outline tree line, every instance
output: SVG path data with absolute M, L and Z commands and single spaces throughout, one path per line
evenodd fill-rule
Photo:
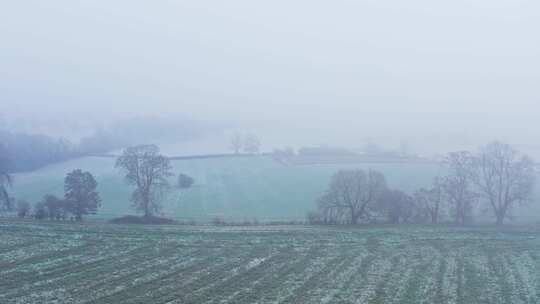
M 238 155 L 242 152 L 246 154 L 259 154 L 260 150 L 261 143 L 258 137 L 254 134 L 247 134 L 243 135 L 239 133 L 234 133 L 230 140 L 230 148 L 234 154 Z
M 214 127 L 186 119 L 175 119 L 162 119 L 158 120 L 146 118 L 131 119 L 117 122 L 107 128 L 98 128 L 91 134 L 81 137 L 78 142 L 73 142 L 68 139 L 39 134 L 30 134 L 22 132 L 11 132 L 0 128 L 0 157 L 8 157 L 7 168 L 9 173 L 31 171 L 49 164 L 55 163 L 78 157 L 101 154 L 136 144 L 141 141 L 154 140 L 171 142 L 176 141 L 181 142 L 196 139 L 213 130 Z M 249 136 L 245 144 L 246 151 L 258 150 L 259 144 L 257 139 Z M 180 128 L 182 132 L 177 132 Z
M 33 170 L 48 164 L 63 161 L 81 155 L 81 152 L 73 143 L 66 139 L 53 137 L 44 135 L 38 135 L 0 131 L 0 156 L 3 160 L 4 170 L 9 173 L 27 171 Z
M 12 183 L 12 178 L 6 168 L 6 161 L 0 160 L 0 209 L 16 210 L 19 217 L 23 218 L 30 217 L 37 219 L 64 220 L 69 219 L 81 221 L 84 216 L 96 213 L 101 204 L 101 199 L 97 189 L 98 184 L 92 174 L 78 169 L 67 174 L 64 181 L 64 196 L 60 198 L 52 194 L 47 194 L 32 207 L 30 203 L 24 200 L 17 201 L 9 196 L 8 189 Z M 168 180 L 173 175 L 170 160 L 161 154 L 159 148 L 154 145 L 140 145 L 124 149 L 122 155 L 118 157 L 115 166 L 124 173 L 125 182 L 134 187 L 131 197 L 132 207 L 146 218 L 151 217 L 160 212 L 162 199 L 172 187 Z M 181 192 L 191 187 L 195 179 L 181 172 L 177 177 L 176 185 L 173 186 Z
M 101 203 L 101 199 L 97 190 L 97 182 L 91 173 L 76 169 L 66 175 L 64 182 L 64 196 L 61 198 L 51 194 L 47 194 L 32 207 L 30 203 L 25 200 L 17 200 L 14 208 L 19 218 L 33 218 L 39 220 L 47 219 L 52 220 L 65 220 L 69 219 L 78 221 L 82 221 L 84 216 L 96 213 Z M 7 198 L 8 207 L 15 203 L 15 199 Z
M 316 202 L 317 210 L 307 214 L 308 222 L 316 224 L 351 224 L 385 222 L 394 224 L 405 223 L 426 223 L 437 224 L 444 221 L 450 221 L 459 225 L 472 223 L 475 209 L 482 209 L 494 216 L 496 225 L 501 225 L 510 218 L 515 208 L 531 200 L 535 184 L 535 168 L 532 159 L 520 153 L 508 144 L 493 141 L 475 153 L 464 151 L 449 153 L 445 158 L 444 163 L 447 171 L 445 175 L 435 177 L 430 187 L 418 189 L 412 195 L 400 190 L 389 188 L 384 175 L 380 172 L 373 170 L 341 170 L 334 174 L 326 191 Z
M 380 172 L 373 170 L 341 170 L 333 175 L 326 191 L 317 201 L 317 210 L 308 214 L 308 222 L 315 224 L 353 224 L 379 222 L 383 221 L 395 224 L 406 223 L 430 223 L 434 224 L 451 221 L 462 226 L 472 222 L 475 209 L 483 208 L 494 216 L 497 225 L 501 225 L 511 217 L 513 209 L 524 203 L 530 201 L 535 183 L 535 168 L 532 159 L 520 153 L 508 144 L 493 142 L 483 147 L 476 153 L 465 151 L 449 153 L 444 160 L 446 175 L 434 177 L 431 187 L 418 189 L 412 194 L 388 187 L 385 176 Z M 150 218 L 160 212 L 163 198 L 173 186 L 169 180 L 173 175 L 170 160 L 161 154 L 159 148 L 154 145 L 140 145 L 124 149 L 122 155 L 118 157 L 115 165 L 124 175 L 125 182 L 134 187 L 131 197 L 132 207 L 146 218 Z M 29 202 L 17 201 L 16 208 L 20 217 L 32 216 L 38 219 L 48 219 L 63 220 L 67 219 L 82 220 L 84 216 L 96 213 L 102 201 L 97 190 L 97 182 L 91 173 L 77 169 L 67 174 L 64 181 L 64 197 L 60 198 L 50 194 L 46 195 L 31 208 Z M 15 208 L 15 200 L 9 197 L 8 190 L 12 181 L 4 159 L 0 158 L 0 208 L 9 209 Z M 195 181 L 189 175 L 179 174 L 175 186 L 180 191 L 191 187 Z

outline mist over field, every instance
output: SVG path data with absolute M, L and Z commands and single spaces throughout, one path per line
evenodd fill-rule
M 540 303 L 540 139 L 539 135 L 540 91 L 540 2 L 531 0 L 458 0 L 450 1 L 406 0 L 226 0 L 106 1 L 100 0 L 21 0 L 0 2 L 0 304 L 52 303 L 149 304 L 195 303 L 322 303 L 413 304 Z
M 166 1 L 150 5 L 143 1 L 98 2 L 61 0 L 52 4 L 39 1 L 19 1 L 2 4 L 0 65 L 3 72 L 0 81 L 0 109 L 6 125 L 18 130 L 43 132 L 78 138 L 120 120 L 142 117 L 154 119 L 184 119 L 236 129 L 255 131 L 263 140 L 263 146 L 270 150 L 276 146 L 333 145 L 360 147 L 368 140 L 374 140 L 389 148 L 397 147 L 403 140 L 421 153 L 444 153 L 450 150 L 471 149 L 496 138 L 536 154 L 539 147 L 534 134 L 539 95 L 536 85 L 540 80 L 540 43 L 534 31 L 539 27 L 539 4 L 534 1 L 454 1 L 444 4 L 427 1 L 273 1 L 269 3 L 255 3 L 251 1 Z

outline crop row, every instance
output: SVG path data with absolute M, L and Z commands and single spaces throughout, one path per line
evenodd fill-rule
M 532 228 L 501 231 L 478 228 L 472 229 L 413 227 L 400 229 L 381 227 L 363 228 L 259 227 L 142 227 L 102 225 L 65 225 L 45 224 L 32 227 L 22 224 L 0 224 L 0 303 L 321 303 L 537 303 L 540 299 L 540 232 Z

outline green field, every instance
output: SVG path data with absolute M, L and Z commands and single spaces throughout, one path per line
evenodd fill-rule
M 208 220 L 217 216 L 234 220 L 251 220 L 255 218 L 259 220 L 303 220 L 307 211 L 313 209 L 316 198 L 324 191 L 332 174 L 340 169 L 360 168 L 381 170 L 386 176 L 390 185 L 410 192 L 419 187 L 430 185 L 431 178 L 440 172 L 441 168 L 433 164 L 335 164 L 313 165 L 284 165 L 268 157 L 261 157 L 200 159 L 173 161 L 175 173 L 186 173 L 194 177 L 196 182 L 193 188 L 184 193 L 172 192 L 164 203 L 164 215 L 180 219 Z M 63 194 L 63 179 L 66 173 L 77 168 L 90 171 L 96 176 L 103 202 L 98 216 L 108 218 L 134 212 L 130 208 L 129 196 L 132 189 L 125 185 L 119 171 L 114 168 L 115 159 L 91 157 L 79 159 L 46 167 L 37 171 L 16 175 L 13 191 L 13 196 L 34 202 L 40 199 L 45 193 Z
M 74 224 L 0 222 L 0 303 L 293 303 L 493 303 L 540 303 L 540 231 L 537 226 L 497 230 L 490 228 L 419 227 L 413 226 L 389 227 L 334 228 L 298 226 L 227 227 L 197 226 L 166 226 L 156 227 Z

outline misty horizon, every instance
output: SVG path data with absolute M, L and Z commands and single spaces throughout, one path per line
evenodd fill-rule
M 78 138 L 119 121 L 141 117 L 168 120 L 177 118 L 221 126 L 212 139 L 236 130 L 257 133 L 268 150 L 285 146 L 326 145 L 358 148 L 370 139 L 388 148 L 397 148 L 402 141 L 420 153 L 441 153 L 458 149 L 473 149 L 492 140 L 503 140 L 533 154 L 540 154 L 534 133 L 539 92 L 534 86 L 540 79 L 540 42 L 532 37 L 540 22 L 534 15 L 540 7 L 534 1 L 456 1 L 444 4 L 421 1 L 369 1 L 357 2 L 341 0 L 331 4 L 320 1 L 271 2 L 266 4 L 238 1 L 201 3 L 185 2 L 167 2 L 147 7 L 144 2 L 95 3 L 62 1 L 55 4 L 27 1 L 5 4 L 1 14 L 4 25 L 0 30 L 4 46 L 0 53 L 0 64 L 4 72 L 0 80 L 1 100 L 0 110 L 8 128 Z
M 540 303 L 540 143 L 538 132 L 540 101 L 540 2 L 531 0 L 465 0 L 443 1 L 415 0 L 278 0 L 54 1 L 22 0 L 0 3 L 0 303 L 237 303 Z

